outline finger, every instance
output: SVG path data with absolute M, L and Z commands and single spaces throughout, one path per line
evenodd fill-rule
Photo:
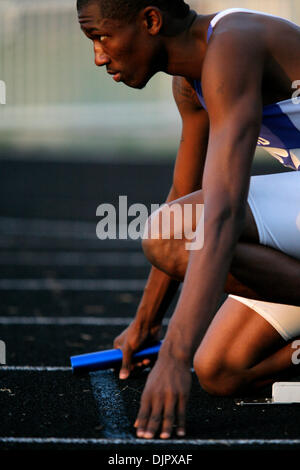
M 133 364 L 130 366 L 131 372 L 135 373 L 139 373 L 142 367 L 142 364 L 140 363 L 136 363 L 134 364 Z
M 143 367 L 143 368 L 149 365 L 151 361 L 149 360 L 151 359 L 145 359 L 141 362 L 138 362 L 136 365 L 139 367 Z
M 178 401 L 177 412 L 177 430 L 176 432 L 177 436 L 185 436 L 186 432 L 186 408 L 187 400 L 185 397 L 181 396 Z
M 137 437 L 144 437 L 144 433 L 147 427 L 147 425 L 151 411 L 151 403 L 147 396 L 143 395 L 142 394 L 142 398 L 140 407 L 137 418 L 134 424 L 134 425 L 137 429 Z
M 144 369 L 149 365 L 151 361 L 149 359 L 145 359 L 141 362 L 138 362 L 131 365 L 131 371 L 133 371 L 137 373 L 141 372 Z
M 131 367 L 131 362 L 132 352 L 129 348 L 125 348 L 123 351 L 123 355 L 121 369 L 120 368 L 119 378 L 122 379 L 126 379 L 130 375 Z
M 144 433 L 144 438 L 149 439 L 153 438 L 160 427 L 162 421 L 163 409 L 163 404 L 162 400 L 156 400 L 156 401 L 153 405 L 149 419 L 147 425 L 147 427 Z
M 174 397 L 168 397 L 165 406 L 163 420 L 161 433 L 160 434 L 160 438 L 165 439 L 169 438 L 171 436 L 172 432 L 173 425 L 175 421 L 175 415 L 176 401 Z

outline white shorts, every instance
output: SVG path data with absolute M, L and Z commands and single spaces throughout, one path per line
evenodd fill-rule
M 252 309 L 265 319 L 269 323 L 273 326 L 276 331 L 282 336 L 284 340 L 288 341 L 298 337 L 300 337 L 300 307 L 260 301 L 232 295 L 228 296 L 246 305 Z
M 250 187 L 248 199 L 248 203 L 251 209 L 258 229 L 260 244 L 271 247 L 300 260 L 300 171 L 291 172 L 268 175 L 252 176 L 250 183 Z M 253 309 L 274 327 L 281 336 L 287 341 L 300 336 L 300 307 L 273 303 L 249 299 L 242 297 L 230 295 L 229 297 L 239 301 Z
M 291 256 L 300 260 L 300 170 L 291 172 L 268 175 L 255 176 L 251 177 L 248 199 L 248 203 L 252 211 L 258 230 L 260 244 L 274 248 Z

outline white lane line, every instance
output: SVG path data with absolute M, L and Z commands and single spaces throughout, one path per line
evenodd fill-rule
M 131 321 L 132 321 L 133 317 L 87 317 L 38 317 L 16 316 L 10 317 L 4 316 L 0 316 L 0 324 L 5 325 L 81 325 L 104 326 L 128 326 Z M 168 325 L 169 321 L 168 319 L 163 319 L 163 325 Z
M 32 219 L 7 217 L 6 217 L 0 217 L 0 233 L 4 235 L 18 236 L 22 235 L 24 236 L 43 237 L 59 239 L 69 238 L 70 239 L 85 239 L 99 241 L 99 244 L 104 243 L 108 240 L 98 240 L 96 233 L 96 228 L 98 220 L 91 222 L 64 220 Z M 129 239 L 121 240 L 123 242 L 127 242 L 127 244 L 141 243 L 141 240 L 133 240 Z M 125 231 L 127 225 L 120 224 L 121 230 Z M 116 243 L 118 240 L 112 240 Z
M 3 371 L 33 371 L 42 372 L 44 371 L 49 372 L 68 371 L 72 371 L 72 368 L 70 367 L 49 366 L 9 366 L 1 365 L 0 368 L 0 372 Z
M 132 427 L 129 422 L 119 386 L 117 384 L 115 377 L 111 371 L 107 370 L 106 371 L 90 372 L 90 380 L 95 400 L 98 406 L 101 424 L 103 425 L 103 436 L 106 438 L 113 438 L 117 435 L 120 437 L 126 438 L 132 429 Z
M 193 445 L 201 447 L 214 447 L 218 446 L 227 448 L 234 446 L 242 447 L 253 446 L 290 446 L 300 446 L 300 439 L 169 439 L 165 440 L 161 439 L 153 439 L 123 438 L 67 438 L 47 437 L 43 438 L 35 437 L 0 437 L 0 443 L 43 444 L 74 444 L 87 445 L 92 444 L 96 445 L 103 444 L 130 445 L 130 444 L 146 446 L 158 445 L 159 446 L 165 446 L 169 444 L 176 445 Z
M 58 291 L 63 290 L 86 291 L 138 291 L 143 290 L 146 284 L 146 280 L 134 279 L 130 280 L 116 279 L 97 280 L 93 279 L 2 279 L 0 282 L 0 290 L 21 290 L 32 291 L 47 290 Z
M 89 266 L 136 267 L 144 267 L 150 265 L 143 253 L 136 252 L 126 253 L 118 251 L 114 252 L 63 252 L 41 252 L 23 251 L 21 252 L 9 252 L 0 254 L 0 265 L 10 265 L 23 266 L 27 265 L 32 266 Z

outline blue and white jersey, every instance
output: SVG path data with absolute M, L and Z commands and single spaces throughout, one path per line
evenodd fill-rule
M 263 115 L 260 136 L 258 140 L 258 146 L 262 147 L 285 166 L 296 170 L 300 170 L 300 98 L 289 99 L 272 104 L 263 107 Z M 214 17 L 209 26 L 207 36 L 208 42 L 214 27 L 220 19 L 229 14 L 237 12 L 256 13 L 273 17 L 275 16 L 257 11 L 238 8 L 232 8 L 219 13 Z M 194 87 L 202 106 L 206 109 L 201 86 L 200 80 L 194 80 Z

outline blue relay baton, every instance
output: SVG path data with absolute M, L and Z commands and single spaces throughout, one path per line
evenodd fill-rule
M 80 374 L 92 371 L 99 370 L 103 370 L 111 368 L 114 368 L 122 363 L 122 359 L 123 355 L 121 349 L 111 349 L 107 350 L 101 351 L 74 356 L 69 359 L 71 360 L 72 372 L 75 374 Z M 153 358 L 158 355 L 162 342 L 162 340 L 152 346 L 138 351 L 133 354 L 132 358 L 133 362 L 137 362 L 147 358 Z

